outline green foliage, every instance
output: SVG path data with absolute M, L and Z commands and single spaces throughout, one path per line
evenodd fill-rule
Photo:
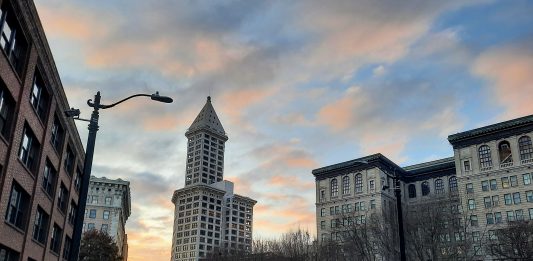
M 105 232 L 103 232 L 96 230 L 91 230 L 84 233 L 81 243 L 79 258 L 80 261 L 117 261 L 122 259 L 118 255 L 118 248 L 115 243 L 112 237 Z

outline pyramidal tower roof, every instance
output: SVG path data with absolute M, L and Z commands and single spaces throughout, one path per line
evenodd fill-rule
M 208 95 L 206 103 L 189 128 L 185 134 L 186 136 L 191 133 L 202 130 L 209 131 L 222 136 L 226 137 L 225 131 L 219 119 L 211 102 L 211 97 Z

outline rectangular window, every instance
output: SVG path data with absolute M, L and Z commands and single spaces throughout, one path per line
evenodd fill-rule
M 501 180 L 502 184 L 502 188 L 508 188 L 510 187 L 509 178 L 507 177 L 502 177 Z
M 108 224 L 102 224 L 101 228 L 101 232 L 106 232 L 107 234 L 108 228 Z
M 50 162 L 50 161 L 47 160 L 44 169 L 42 186 L 46 193 L 49 195 L 53 197 L 54 193 L 55 185 L 56 183 L 57 173 Z
M 530 208 L 529 211 L 529 216 L 530 220 L 533 220 L 533 208 Z
M 516 175 L 512 175 L 514 176 L 510 176 L 510 185 L 511 187 L 515 187 L 518 186 L 518 180 Z
M 373 180 L 369 180 L 369 187 L 370 191 L 375 191 L 375 181 Z
M 497 180 L 495 179 L 491 179 L 490 182 L 490 189 L 494 191 L 495 190 L 497 190 Z
M 474 193 L 473 184 L 471 183 L 467 183 L 466 186 L 466 192 L 467 194 L 471 194 Z
M 478 226 L 478 220 L 477 215 L 472 215 L 471 214 L 470 219 L 471 226 Z
M 326 209 L 325 208 L 321 208 L 320 216 L 323 217 L 326 215 Z
M 331 216 L 335 215 L 334 209 L 333 205 L 331 208 L 330 206 L 330 215 L 333 215 Z
M 69 193 L 66 187 L 63 183 L 61 183 L 60 190 L 58 196 L 57 207 L 64 213 L 66 213 L 68 201 Z
M 375 209 L 376 208 L 375 201 L 376 200 L 370 200 L 370 209 Z
M 466 161 L 463 161 L 464 170 L 466 171 L 470 171 L 471 170 L 470 161 L 468 160 L 464 160 Z
M 20 253 L 13 250 L 1 244 L 0 245 L 0 260 L 3 261 L 18 261 L 20 256 Z
M 65 159 L 64 164 L 65 170 L 66 170 L 68 175 L 72 177 L 74 164 L 75 160 L 75 156 L 69 144 L 67 147 Z
M 15 107 L 13 99 L 8 90 L 5 86 L 1 80 L 0 82 L 0 133 L 4 138 L 9 139 L 10 134 L 11 130 L 11 126 L 13 118 L 14 108 Z
M 105 204 L 107 205 L 111 205 L 111 202 L 112 198 L 110 197 L 106 197 L 105 200 Z
M 35 73 L 30 99 L 30 103 L 37 113 L 40 119 L 44 122 L 46 119 L 49 103 L 49 96 L 45 86 L 44 81 L 36 69 L 36 75 Z
M 495 223 L 498 224 L 502 223 L 502 217 L 501 212 L 495 212 L 494 215 Z
M 505 205 L 511 205 L 512 203 L 512 199 L 511 194 L 504 194 L 504 197 Z
M 493 196 L 492 197 L 492 205 L 495 207 L 499 206 L 499 196 L 497 195 Z
M 56 253 L 59 253 L 61 247 L 62 229 L 56 224 L 54 224 L 51 237 L 50 246 L 50 250 Z
M 34 134 L 29 127 L 30 126 L 25 125 L 24 130 L 23 137 L 19 153 L 19 158 L 27 168 L 31 171 L 33 171 L 37 163 L 38 159 L 37 159 L 40 147 L 40 145 L 36 138 Z
M 24 62 L 27 51 L 27 42 L 20 28 L 19 24 L 15 15 L 12 9 L 9 5 L 10 1 L 3 1 L 1 9 L 0 28 L 1 33 L 0 38 L 0 47 L 4 52 L 17 73 L 21 76 L 25 66 Z
M 524 185 L 530 185 L 531 183 L 531 173 L 526 173 L 528 174 L 523 174 L 523 181 Z
M 70 206 L 70 210 L 68 216 L 69 223 L 73 225 L 75 224 L 77 213 L 77 206 L 74 201 L 71 201 Z
M 30 197 L 28 193 L 26 193 L 20 185 L 14 182 L 12 186 L 6 214 L 6 221 L 11 224 L 25 231 L 25 221 L 28 215 L 29 209 Z
M 468 209 L 470 210 L 474 210 L 476 208 L 475 199 L 468 199 Z
M 89 214 L 89 218 L 96 218 L 96 216 L 97 210 L 95 209 L 90 209 Z
M 487 180 L 485 180 L 481 182 L 482 187 L 482 191 L 489 191 L 489 181 Z
M 70 250 L 72 243 L 71 237 L 65 236 L 65 240 L 63 252 L 63 259 L 68 260 L 69 260 L 70 256 Z
M 325 229 L 326 227 L 326 221 L 321 221 L 321 229 Z
M 93 223 L 88 223 L 87 225 L 87 229 L 90 230 L 96 229 L 95 228 L 95 224 Z
M 103 219 L 105 220 L 109 219 L 109 217 L 110 211 L 106 210 L 104 210 L 103 213 Z
M 98 196 L 94 195 L 96 196 L 92 196 L 92 200 L 91 203 L 94 204 L 98 204 Z
M 484 197 L 484 204 L 485 208 L 491 208 L 492 206 L 492 204 L 491 197 Z
M 521 202 L 520 192 L 515 192 L 517 193 L 513 193 L 513 200 L 514 204 L 520 204 Z
M 33 233 L 32 235 L 35 240 L 43 244 L 45 244 L 47 236 L 49 215 L 39 206 L 38 205 L 33 228 Z
M 526 197 L 528 202 L 533 202 L 533 191 L 526 191 Z
M 515 221 L 514 212 L 515 211 L 508 211 L 506 212 L 507 216 L 507 220 L 508 222 L 512 222 Z
M 523 214 L 523 210 L 521 209 L 517 210 L 515 210 L 515 217 L 517 221 L 523 221 L 524 219 Z
M 74 182 L 74 188 L 78 193 L 81 187 L 82 177 L 82 171 L 78 165 L 77 171 L 76 169 L 76 174 Z
M 486 223 L 489 224 L 494 224 L 494 218 L 492 213 L 487 213 L 486 216 Z

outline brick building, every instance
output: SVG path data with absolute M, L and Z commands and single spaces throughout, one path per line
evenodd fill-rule
M 82 143 L 73 120 L 65 118 L 63 111 L 69 107 L 56 67 L 34 4 L 31 0 L 1 0 L 0 5 L 1 9 L 0 22 L 0 45 L 2 50 L 0 56 L 0 214 L 0 260 L 61 260 L 69 255 L 78 200 L 84 154 Z

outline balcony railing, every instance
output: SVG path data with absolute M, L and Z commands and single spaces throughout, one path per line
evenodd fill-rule
M 491 166 L 486 166 L 488 167 L 484 167 L 480 168 L 480 170 L 481 172 L 488 171 L 492 170 L 494 168 Z
M 529 164 L 533 163 L 533 158 L 529 158 L 531 159 L 527 159 L 521 160 L 521 164 L 524 165 L 525 164 Z
M 508 163 L 504 163 L 500 164 L 500 168 L 505 168 L 513 166 L 513 162 L 506 162 Z

